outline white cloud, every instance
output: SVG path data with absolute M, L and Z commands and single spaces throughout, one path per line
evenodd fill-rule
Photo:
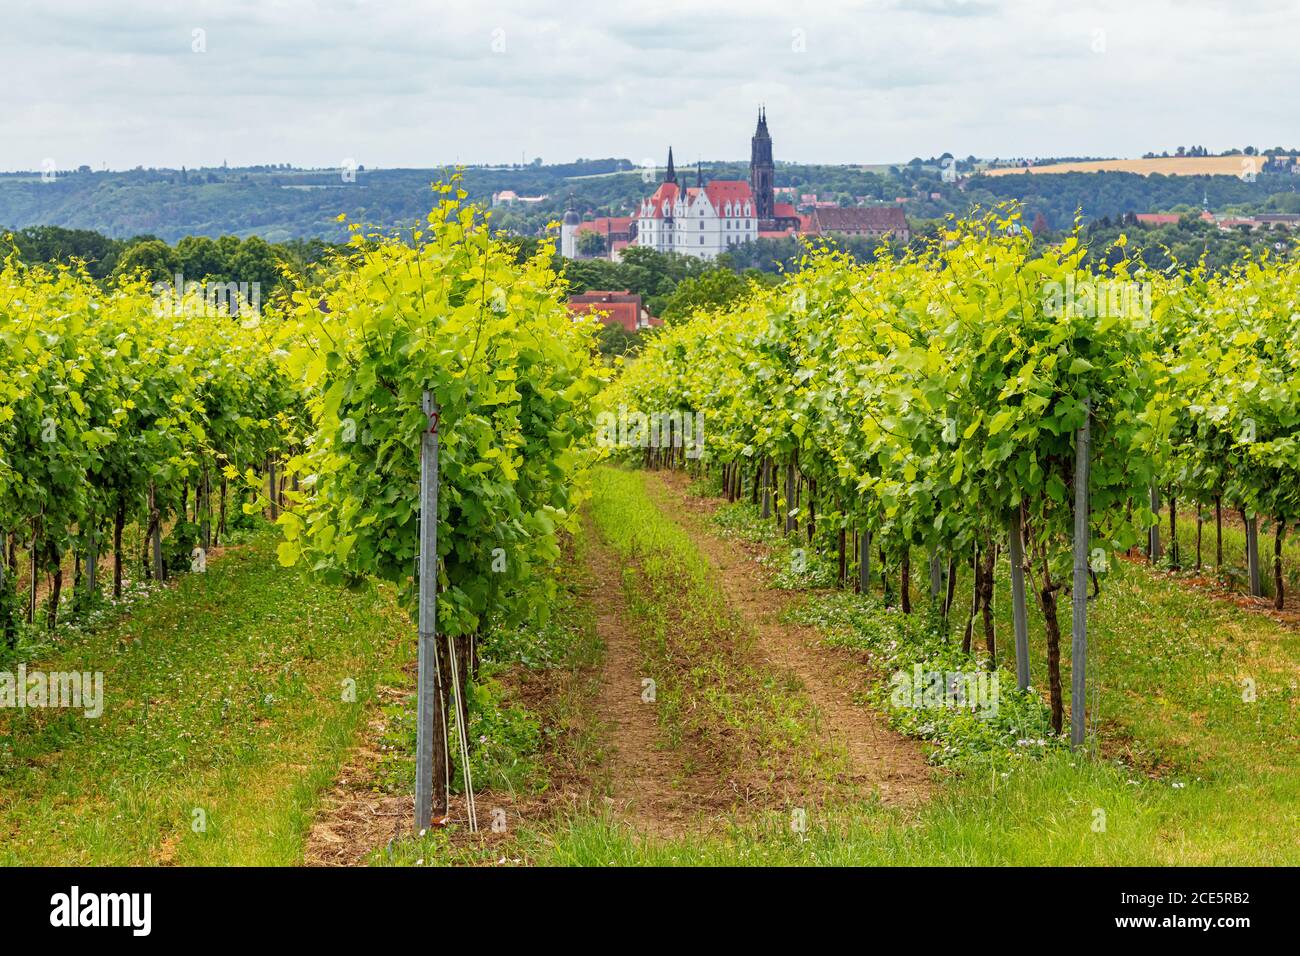
M 1126 155 L 1196 143 L 1212 147 L 1294 145 L 1291 103 L 1300 77 L 1292 47 L 1300 29 L 1300 6 L 1280 0 L 1142 0 L 895 0 L 811 2 L 699 0 L 551 5 L 470 0 L 431 3 L 414 0 L 244 0 L 175 3 L 162 0 L 8 0 L 0 42 L 6 85 L 0 92 L 0 168 L 38 168 L 47 156 L 62 166 L 206 165 L 281 162 L 327 166 L 351 157 L 370 166 L 420 166 L 544 157 L 558 162 L 580 156 L 659 157 L 671 141 L 683 161 L 745 157 L 756 103 L 768 104 L 778 158 L 833 162 L 886 162 L 949 151 L 962 155 Z M 204 31 L 206 53 L 191 52 L 196 29 Z

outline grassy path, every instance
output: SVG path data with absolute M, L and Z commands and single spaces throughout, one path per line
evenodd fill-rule
M 846 754 L 845 791 L 859 800 L 875 797 L 885 804 L 909 805 L 925 800 L 930 793 L 932 772 L 927 766 L 919 744 L 892 730 L 878 712 L 860 702 L 860 690 L 868 672 L 864 656 L 826 646 L 814 628 L 794 624 L 788 619 L 794 593 L 768 587 L 762 568 L 739 542 L 721 537 L 710 518 L 723 499 L 704 498 L 689 492 L 685 474 L 659 473 L 646 476 L 647 492 L 658 508 L 684 529 L 698 550 L 707 557 L 714 577 L 729 603 L 756 636 L 755 649 L 767 665 L 791 676 L 815 704 L 818 732 Z
M 489 636 L 481 707 L 472 718 L 482 814 L 504 807 L 509 827 L 472 836 L 455 829 L 346 854 L 351 861 L 537 864 L 1246 864 L 1300 863 L 1300 744 L 1295 733 L 1300 632 L 1141 566 L 1125 565 L 1109 575 L 1090 617 L 1102 760 L 1050 749 L 1042 757 L 971 763 L 940 777 L 924 801 L 891 801 L 871 760 L 887 762 L 877 734 L 862 734 L 873 680 L 870 664 L 883 645 L 918 633 L 917 624 L 869 596 L 813 589 L 819 557 L 803 579 L 786 568 L 793 545 L 761 527 L 748 505 L 720 506 L 654 474 L 599 469 L 587 522 L 551 622 Z M 383 591 L 340 592 L 278 565 L 267 537 L 230 551 L 204 575 L 188 575 L 93 634 L 68 636 L 55 656 L 27 667 L 104 672 L 104 715 L 94 720 L 68 710 L 0 710 L 0 864 L 294 864 L 303 861 L 305 839 L 332 783 L 404 809 L 410 786 L 409 624 Z M 1041 684 L 1041 623 L 1031 607 L 1034 680 Z M 999 634 L 1010 635 L 1004 574 L 996 596 Z M 375 758 L 356 775 L 357 739 Z M 382 709 L 372 705 L 378 687 L 392 687 Z M 646 677 L 655 681 L 655 700 L 642 701 Z
M 391 601 L 379 591 L 343 592 L 276 564 L 273 541 L 268 537 L 229 551 L 203 575 L 188 575 L 96 633 L 62 642 L 55 658 L 28 663 L 28 669 L 100 671 L 104 674 L 104 715 L 94 720 L 69 711 L 0 711 L 0 864 L 295 864 L 301 860 L 303 840 L 320 791 L 333 779 L 364 717 L 376 680 L 399 663 L 399 645 L 410 629 Z
M 604 661 L 593 715 L 605 752 L 597 790 L 609 799 L 609 812 L 627 825 L 659 837 L 677 837 L 691 829 L 697 817 L 711 804 L 718 783 L 715 777 L 701 772 L 699 764 L 690 767 L 677 748 L 661 746 L 656 710 L 657 687 L 652 689 L 633 625 L 620 581 L 621 572 L 616 555 L 607 545 L 594 540 L 585 551 L 591 580 L 602 582 L 587 593 L 596 614 L 596 631 L 604 650 Z
M 1300 751 L 1294 732 L 1297 700 L 1295 676 L 1300 654 L 1296 632 L 1200 593 L 1142 567 L 1128 566 L 1113 574 L 1092 613 L 1092 627 L 1101 727 L 1108 752 L 1118 750 L 1125 761 L 1089 760 L 1061 750 L 980 771 L 978 765 L 946 777 L 930 801 L 914 809 L 890 807 L 876 801 L 807 803 L 806 829 L 795 832 L 783 807 L 731 819 L 725 831 L 650 841 L 600 818 L 578 818 L 522 838 L 523 858 L 539 863 L 587 864 L 1043 865 L 1294 864 L 1300 860 Z M 870 633 L 891 633 L 900 615 L 868 597 L 809 591 L 798 619 L 821 630 L 824 640 L 870 652 Z M 673 500 L 646 491 L 656 477 L 628 474 L 599 481 L 592 512 L 625 539 L 675 536 L 645 515 L 647 502 L 678 517 Z M 690 565 L 707 580 L 691 550 L 663 544 L 662 560 Z M 627 584 L 651 604 L 669 597 L 649 580 L 632 577 Z M 737 556 L 745 553 L 746 522 L 731 515 L 719 527 L 730 527 Z M 771 577 L 789 584 L 779 541 L 766 556 Z M 1256 684 L 1255 700 L 1243 700 L 1241 681 L 1250 676 Z M 1034 620 L 1033 649 L 1042 650 L 1040 622 Z M 1001 580 L 998 613 L 1009 606 Z M 1010 623 L 1001 618 L 998 632 L 1009 635 Z

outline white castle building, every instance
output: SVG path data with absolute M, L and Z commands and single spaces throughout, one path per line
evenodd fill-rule
M 742 180 L 714 180 L 705 185 L 700 174 L 695 187 L 683 187 L 678 184 L 670 148 L 665 180 L 652 196 L 642 202 L 637 213 L 636 245 L 707 259 L 713 259 L 728 248 L 758 238 L 758 219 L 756 205 L 750 184 Z
M 566 212 L 561 226 L 561 254 L 568 258 L 577 258 L 581 232 L 590 231 L 603 238 L 606 252 L 615 259 L 628 244 L 652 248 L 658 251 L 711 259 L 738 245 L 761 238 L 786 238 L 802 228 L 801 218 L 790 203 L 775 203 L 772 143 L 764 111 L 760 110 L 751 143 L 750 180 L 703 180 L 702 167 L 697 167 L 696 185 L 691 188 L 679 183 L 670 146 L 665 177 L 652 196 L 641 201 L 632 217 L 609 217 L 586 222 L 572 209 Z

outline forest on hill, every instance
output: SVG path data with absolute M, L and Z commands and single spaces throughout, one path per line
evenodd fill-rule
M 172 243 L 186 236 L 258 236 L 272 243 L 300 239 L 346 240 L 346 228 L 339 218 L 402 230 L 423 223 L 433 182 L 447 179 L 448 169 L 297 169 L 279 166 L 187 170 L 151 170 L 0 173 L 0 225 L 13 229 L 46 225 L 91 230 L 119 240 L 146 234 Z M 945 156 L 886 168 L 777 163 L 775 185 L 842 205 L 902 203 L 912 221 L 958 216 L 1008 200 L 1022 202 L 1027 223 L 1041 215 L 1051 229 L 1069 231 L 1077 212 L 1086 222 L 1133 213 L 1198 211 L 1207 203 L 1215 212 L 1300 212 L 1296 176 L 1259 175 L 1252 183 L 1234 176 L 1146 176 L 1121 172 L 955 177 L 944 173 Z M 537 202 L 520 202 L 493 208 L 493 228 L 526 236 L 538 236 L 571 205 L 584 215 L 628 215 L 662 176 L 662 170 L 640 169 L 626 159 L 600 159 L 561 164 L 465 168 L 462 183 L 470 201 L 489 208 L 495 192 L 511 191 L 522 197 L 547 197 Z M 745 163 L 707 162 L 700 166 L 705 179 L 748 177 Z M 679 175 L 692 181 L 698 171 L 682 169 Z

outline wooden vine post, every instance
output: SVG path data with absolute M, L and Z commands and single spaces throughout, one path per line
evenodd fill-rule
M 786 465 L 785 486 L 786 490 L 785 501 L 785 515 L 784 530 L 788 534 L 797 529 L 795 515 L 795 510 L 797 506 L 795 485 L 796 481 L 794 460 L 792 456 Z
M 1262 588 L 1259 559 L 1258 538 L 1258 515 L 1250 515 L 1246 520 L 1246 553 L 1250 592 L 1251 596 L 1262 596 Z
M 1085 419 L 1077 434 L 1076 448 L 1073 553 L 1071 675 L 1071 746 L 1076 749 L 1083 747 L 1085 730 L 1087 647 L 1086 623 L 1087 609 L 1089 538 L 1088 487 L 1089 479 L 1090 427 L 1090 401 L 1084 400 Z
M 859 589 L 862 594 L 869 594 L 870 582 L 871 548 L 872 535 L 870 530 L 863 529 L 860 535 L 859 542 Z
M 155 485 L 151 482 L 149 487 L 148 504 L 150 514 L 151 544 L 154 579 L 160 583 L 164 580 L 165 571 L 162 550 L 162 517 L 157 502 L 157 493 Z
M 278 521 L 279 512 L 279 481 L 274 454 L 269 454 L 268 459 L 268 489 L 271 518 L 272 522 Z
M 415 824 L 417 832 L 431 827 L 435 798 L 442 817 L 446 812 L 448 758 L 443 700 L 436 635 L 438 490 L 439 419 L 440 409 L 427 390 L 423 398 L 423 410 L 427 419 L 427 428 L 422 432 L 420 458 L 420 514 L 418 566 L 418 647 Z
M 85 548 L 87 561 L 86 572 L 86 581 L 85 585 L 87 593 L 94 595 L 97 590 L 97 580 L 98 544 L 97 540 L 98 530 L 98 520 L 93 514 L 88 523 L 88 534 Z
M 1030 675 L 1028 654 L 1029 646 L 1025 587 L 1022 520 L 1020 505 L 1012 510 L 1009 535 L 1010 571 L 1017 683 L 1018 690 L 1025 690 L 1029 687 Z
M 762 519 L 770 519 L 772 512 L 772 490 L 773 466 L 770 458 L 764 457 L 761 467 L 762 483 Z
M 1158 520 L 1149 528 L 1148 556 L 1149 562 L 1153 565 L 1159 560 L 1162 555 L 1159 521 Z M 1150 488 L 1150 508 L 1157 517 L 1160 507 L 1160 498 L 1158 488 L 1153 482 Z

